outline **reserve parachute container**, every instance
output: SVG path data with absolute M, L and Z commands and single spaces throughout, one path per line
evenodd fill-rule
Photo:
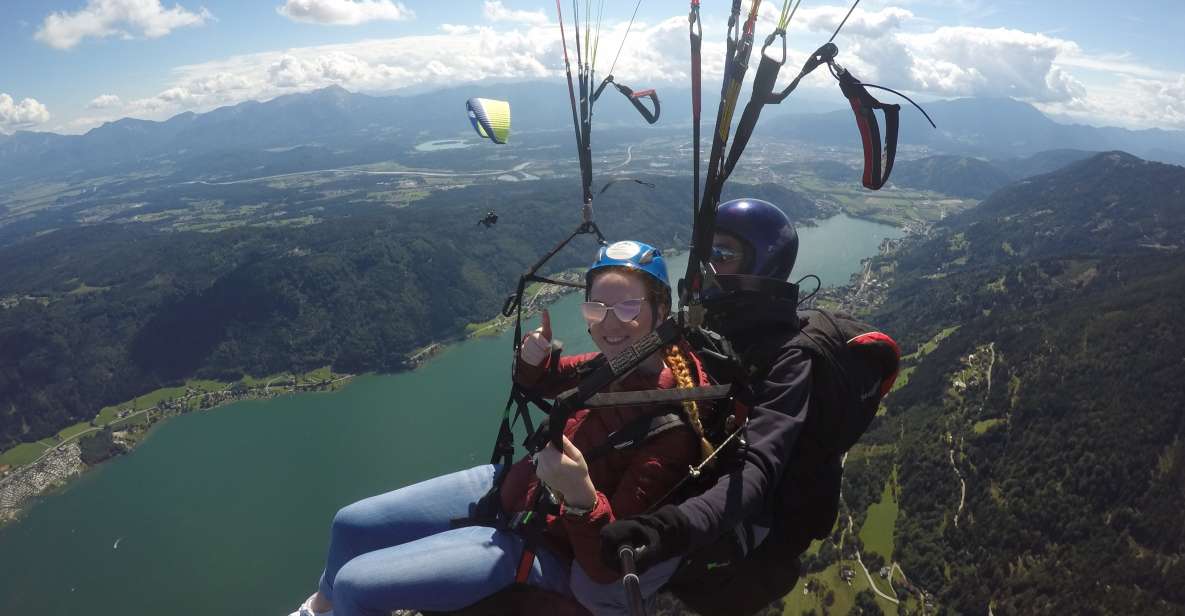
M 498 144 L 505 144 L 509 136 L 511 119 L 509 102 L 505 101 L 475 97 L 468 100 L 466 104 L 469 118 L 475 130 L 481 137 L 486 138 Z

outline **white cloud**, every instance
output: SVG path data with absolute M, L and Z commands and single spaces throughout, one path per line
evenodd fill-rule
M 493 22 L 513 22 L 537 25 L 549 23 L 549 19 L 542 10 L 530 11 L 507 9 L 500 0 L 485 0 L 483 7 L 483 14 L 486 20 Z
M 290 19 L 300 22 L 335 25 L 356 25 L 379 20 L 398 21 L 414 18 L 414 12 L 402 3 L 389 0 L 287 0 L 285 4 L 277 8 L 277 12 Z
M 102 38 L 116 36 L 131 38 L 137 33 L 148 38 L 158 38 L 166 35 L 176 28 L 201 25 L 213 17 L 204 7 L 195 13 L 178 5 L 166 10 L 158 0 L 88 0 L 86 7 L 74 12 L 55 12 L 46 17 L 42 26 L 34 35 L 36 39 L 58 49 L 70 49 L 87 37 Z
M 1146 95 L 1148 102 L 1146 108 L 1152 116 L 1179 128 L 1185 128 L 1185 74 L 1178 76 L 1177 80 L 1173 82 L 1139 80 L 1135 82 L 1138 87 Z
M 914 18 L 914 14 L 908 10 L 896 7 L 888 7 L 872 12 L 861 9 L 852 12 L 845 23 L 840 35 L 846 37 L 857 36 L 875 39 L 889 35 L 900 28 L 902 24 Z M 796 12 L 791 28 L 800 27 L 813 32 L 825 32 L 829 35 L 833 33 L 848 13 L 850 7 L 838 6 L 824 6 L 812 8 L 803 8 Z
M 231 57 L 223 60 L 175 68 L 173 82 L 154 96 L 127 101 L 117 113 L 148 119 L 163 119 L 182 111 L 203 111 L 248 100 L 262 100 L 293 92 L 311 90 L 337 84 L 354 91 L 392 91 L 410 86 L 440 86 L 491 79 L 500 80 L 544 79 L 555 76 L 559 58 L 558 33 L 551 28 L 499 32 L 486 27 L 469 27 L 466 38 L 446 34 L 363 41 L 347 44 L 302 48 Z M 74 127 L 63 124 L 60 128 L 68 130 Z
M 441 31 L 452 36 L 456 36 L 468 34 L 477 31 L 477 26 L 450 24 L 447 23 L 440 26 Z
M 122 104 L 122 100 L 119 96 L 111 94 L 103 94 L 93 99 L 88 103 L 87 107 L 93 109 L 104 109 L 118 107 Z
M 1060 119 L 1095 125 L 1100 123 L 1131 128 L 1185 129 L 1185 74 L 1178 73 L 1170 77 L 1159 79 L 1144 79 L 1121 75 L 1111 75 L 1106 81 L 1088 84 L 1089 96 L 1071 101 L 1042 104 L 1037 104 L 1038 108 Z
M 1032 102 L 1067 101 L 1085 96 L 1086 90 L 1082 83 L 1055 63 L 1060 54 L 1079 52 L 1078 46 L 1071 41 L 1005 28 L 943 27 L 927 34 L 899 34 L 896 38 L 910 59 L 906 72 L 909 82 L 899 85 L 919 91 L 942 96 L 1008 96 Z
M 1173 97 L 1185 76 L 1146 68 L 1129 58 L 1091 55 L 1069 40 L 1019 30 L 932 26 L 904 9 L 889 7 L 874 11 L 855 10 L 837 41 L 841 51 L 838 61 L 863 80 L 916 94 L 944 97 L 969 96 L 1008 96 L 1034 103 L 1041 109 L 1093 123 L 1141 127 L 1182 126 L 1181 96 Z M 518 23 L 511 26 L 441 25 L 439 33 L 249 54 L 175 68 L 170 82 L 155 96 L 125 102 L 119 113 L 158 120 L 181 111 L 204 111 L 220 106 L 335 85 L 362 92 L 389 92 L 409 87 L 428 88 L 495 80 L 553 79 L 562 77 L 562 55 L 555 23 Z M 683 15 L 653 23 L 635 22 L 613 72 L 620 81 L 636 88 L 688 87 L 689 81 L 687 22 Z M 790 37 L 791 50 L 778 87 L 785 85 L 807 54 L 830 35 L 848 7 L 803 8 L 796 17 Z M 705 105 L 716 89 L 723 70 L 723 35 L 708 37 L 706 31 L 702 53 Z M 605 75 L 628 26 L 625 19 L 602 24 L 597 75 Z M 838 87 L 824 68 L 803 80 L 800 93 L 839 98 Z M 763 15 L 758 39 L 763 39 L 774 16 Z M 1126 67 L 1120 78 L 1107 69 Z
M 0 131 L 7 132 L 20 129 L 26 129 L 47 122 L 50 118 L 50 114 L 45 105 L 32 98 L 25 98 L 17 103 L 8 93 L 0 93 Z

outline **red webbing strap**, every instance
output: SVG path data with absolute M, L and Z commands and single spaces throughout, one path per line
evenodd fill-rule
M 866 188 L 877 189 L 881 187 L 875 183 L 880 176 L 881 155 L 879 130 L 877 122 L 872 110 L 864 107 L 858 98 L 852 97 L 849 101 L 855 116 L 861 139 L 864 159 L 862 183 Z
M 895 158 L 899 128 L 899 105 L 882 103 L 873 97 L 862 83 L 847 71 L 841 68 L 836 73 L 842 93 L 849 101 L 854 113 L 863 144 L 864 164 L 862 183 L 865 187 L 874 190 L 882 188 L 889 178 Z M 886 123 L 885 145 L 882 151 L 880 132 L 874 110 L 881 109 L 885 115 Z
M 535 557 L 534 551 L 528 547 L 524 547 L 523 552 L 516 570 L 515 578 L 515 582 L 521 584 L 527 583 L 533 564 Z

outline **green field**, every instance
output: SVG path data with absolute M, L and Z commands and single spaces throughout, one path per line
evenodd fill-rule
M 891 486 L 895 480 L 895 470 L 894 475 L 890 477 L 883 490 L 881 500 L 869 507 L 866 520 L 860 531 L 860 538 L 865 547 L 865 551 L 875 552 L 884 557 L 886 562 L 892 562 L 894 551 L 894 539 L 893 534 L 899 511 L 898 502 L 893 498 Z
M 333 374 L 329 366 L 324 366 L 300 376 L 300 380 L 308 382 L 317 382 L 331 379 Z
M 994 418 L 976 422 L 973 427 L 974 434 L 984 434 L 990 429 L 1001 424 L 1006 420 L 999 418 Z
M 970 199 L 958 199 L 930 191 L 910 189 L 894 186 L 875 193 L 858 188 L 848 183 L 830 181 L 808 173 L 793 175 L 793 186 L 820 201 L 834 203 L 852 216 L 899 226 L 912 221 L 937 221 L 948 215 L 973 207 L 977 202 Z
M 291 373 L 285 372 L 261 377 L 244 376 L 241 380 L 247 387 L 262 387 L 269 383 L 276 385 L 291 380 Z
M 909 366 L 901 369 L 898 374 L 891 391 L 894 391 L 903 387 L 909 382 L 911 374 L 916 368 L 916 366 Z
M 834 592 L 834 602 L 828 609 L 830 614 L 840 615 L 849 614 L 854 607 L 856 594 L 865 589 L 870 590 L 866 576 L 856 561 L 840 561 L 845 565 L 853 569 L 856 574 L 850 585 L 840 578 L 840 563 L 833 564 L 821 572 L 808 574 L 801 577 L 792 591 L 784 600 L 786 605 L 783 611 L 784 616 L 796 616 L 813 609 L 817 615 L 823 613 L 823 599 L 829 589 Z M 898 613 L 897 605 L 878 596 L 877 602 L 887 615 L 894 615 Z M 815 593 L 804 593 L 806 582 L 812 578 L 823 584 L 823 589 Z
M 919 359 L 934 351 L 942 340 L 949 336 L 959 329 L 960 325 L 956 325 L 944 329 L 937 334 L 930 340 L 921 346 L 918 350 L 911 354 L 903 356 L 902 359 L 907 359 L 912 358 Z
M 116 419 L 120 410 L 132 410 L 139 411 L 154 407 L 164 401 L 184 397 L 188 388 L 204 392 L 222 391 L 229 387 L 229 383 L 211 380 L 191 379 L 184 386 L 163 388 L 147 393 L 132 400 L 102 408 L 92 422 L 79 422 L 60 431 L 55 439 L 47 439 L 34 443 L 22 443 L 0 454 L 0 465 L 19 466 L 33 462 L 49 448 L 62 440 L 69 439 L 96 426 L 142 424 L 148 420 L 144 414 L 130 419 Z M 333 378 L 329 365 L 298 376 L 299 382 L 316 382 Z M 291 375 L 283 373 L 262 378 L 245 377 L 242 381 L 250 387 L 261 387 L 271 380 L 291 382 Z M 197 408 L 197 400 L 192 400 L 190 408 Z
M 80 282 L 76 288 L 68 292 L 68 295 L 83 295 L 91 293 L 95 293 L 105 291 L 110 289 L 110 286 L 93 287 L 89 286 L 82 282 Z
M 88 422 L 79 422 L 68 427 L 60 431 L 58 434 L 59 439 L 66 440 L 71 438 L 94 427 Z
M 47 448 L 44 444 L 39 442 L 35 443 L 23 443 L 12 448 L 0 454 L 0 465 L 8 465 L 17 466 L 27 464 L 33 461 L 41 455 Z

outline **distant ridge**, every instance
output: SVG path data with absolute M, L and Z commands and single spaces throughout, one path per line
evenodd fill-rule
M 1080 150 L 1063 149 L 1039 152 L 1031 156 L 990 161 L 968 156 L 941 155 L 912 160 L 898 161 L 891 179 L 894 185 L 935 191 L 948 195 L 981 199 L 985 198 L 998 189 L 1014 181 L 1059 170 L 1073 163 L 1098 153 Z
M 477 95 L 511 100 L 515 138 L 565 140 L 570 121 L 566 88 L 559 81 L 468 85 L 409 96 L 369 96 L 334 86 L 310 92 L 284 95 L 265 102 L 249 101 L 199 114 L 188 111 L 161 122 L 126 118 L 104 124 L 81 136 L 22 131 L 0 138 L 0 181 L 81 178 L 142 171 L 168 164 L 187 174 L 186 160 L 228 150 L 257 151 L 315 145 L 337 153 L 358 153 L 335 164 L 381 161 L 394 145 L 405 146 L 414 139 L 432 139 L 468 134 L 463 108 L 466 98 Z M 934 152 L 1000 159 L 1022 157 L 1053 149 L 1120 150 L 1165 162 L 1185 165 L 1185 131 L 1135 130 L 1057 124 L 1030 105 L 1009 98 L 942 100 L 925 105 L 939 127 L 934 131 L 914 109 L 902 109 L 901 145 L 924 147 Z M 850 111 L 802 114 L 791 104 L 759 126 L 759 135 L 851 148 L 858 148 L 858 137 Z M 626 128 L 629 133 L 618 138 L 633 138 L 643 126 L 632 108 L 618 97 L 603 98 L 597 108 L 597 121 L 602 128 Z M 686 95 L 677 89 L 666 98 L 658 130 L 685 126 L 688 120 Z
M 1095 150 L 1123 150 L 1142 157 L 1175 164 L 1185 164 L 1185 131 L 1151 129 L 1138 131 L 1119 128 L 1058 124 L 1029 104 L 1005 98 L 965 98 L 927 103 L 925 107 L 939 128 L 933 129 L 916 110 L 906 106 L 901 111 L 900 144 L 922 146 L 938 152 L 993 158 L 1011 158 L 1028 156 L 1043 151 L 1062 149 Z M 794 115 L 768 126 L 768 130 L 781 137 L 836 146 L 850 146 L 857 137 L 857 130 L 850 111 L 836 112 L 806 116 Z

